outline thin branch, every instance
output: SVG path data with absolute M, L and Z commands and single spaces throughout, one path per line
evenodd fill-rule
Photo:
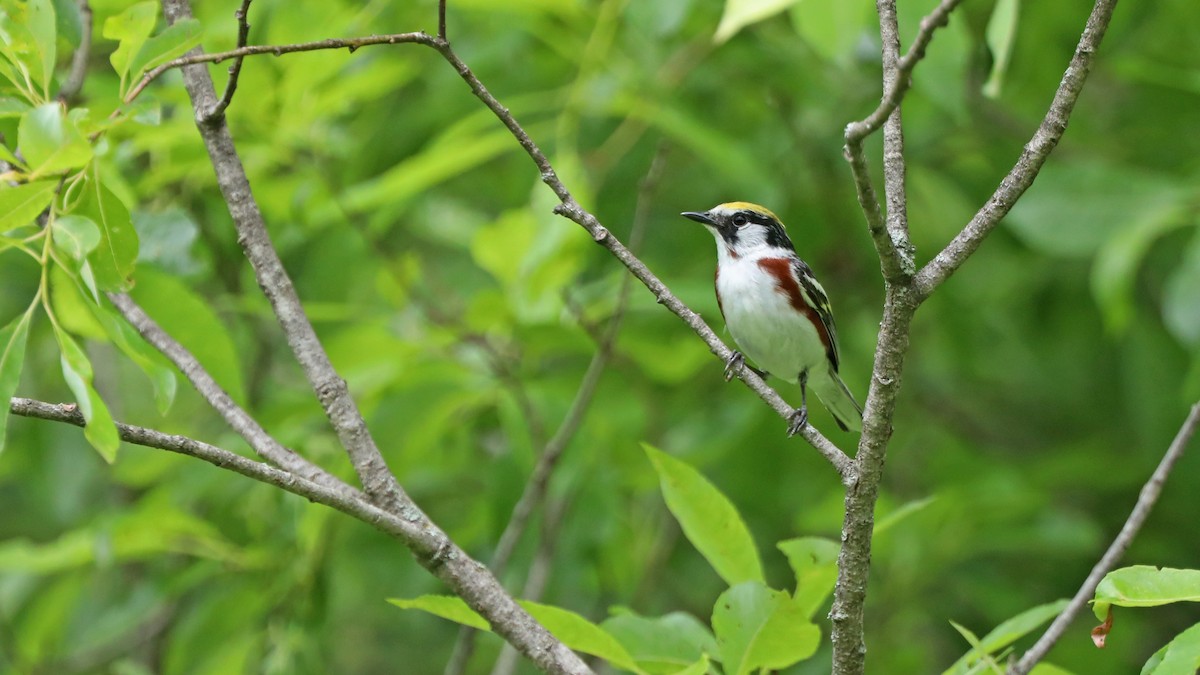
M 254 452 L 272 464 L 289 473 L 347 495 L 352 488 L 339 479 L 278 442 L 245 410 L 236 403 L 190 352 L 167 333 L 127 294 L 109 293 L 109 299 L 126 320 L 144 339 L 172 362 L 185 376 L 200 394 L 231 428 L 243 438 Z
M 709 347 L 710 351 L 724 362 L 728 362 L 732 352 L 698 314 L 684 303 L 626 247 L 602 225 L 595 216 L 580 206 L 563 183 L 542 151 L 506 108 L 492 95 L 470 69 L 446 43 L 434 41 L 431 45 L 451 64 L 474 93 L 510 131 L 538 168 L 543 182 L 553 191 L 560 201 L 554 212 L 582 226 L 596 242 L 605 248 L 651 291 L 658 302 L 682 319 Z M 799 434 L 832 464 L 846 482 L 851 472 L 851 459 L 810 424 L 805 426 Z M 749 368 L 742 368 L 737 376 L 784 419 L 790 419 L 795 409 Z
M 423 44 L 433 47 L 438 39 L 423 32 L 411 32 L 398 34 L 376 35 L 344 39 L 328 39 L 312 42 L 281 45 L 251 45 L 223 52 L 204 53 L 194 50 L 187 55 L 160 65 L 147 72 L 125 97 L 124 104 L 132 102 L 152 82 L 164 73 L 170 70 L 196 64 L 209 63 L 219 63 L 225 60 L 253 55 L 272 54 L 276 56 L 291 53 L 336 49 L 348 49 L 351 53 L 362 47 L 377 45 L 411 43 Z
M 1095 61 L 1095 56 L 1110 22 L 1117 0 L 1096 0 L 1071 61 L 1065 72 L 1046 115 L 1014 166 L 1002 180 L 994 193 L 962 231 L 917 274 L 914 285 L 922 301 L 962 265 L 1031 185 L 1064 133 L 1073 110 Z
M 78 4 L 81 23 L 81 36 L 79 45 L 73 53 L 70 70 L 57 95 L 57 100 L 67 103 L 73 101 L 79 94 L 86 78 L 93 33 L 93 13 L 88 0 L 79 0 Z
M 1060 639 L 1076 616 L 1093 596 L 1099 583 L 1115 566 L 1122 557 L 1139 531 L 1158 499 L 1166 480 L 1200 426 L 1200 402 L 1196 402 L 1154 472 L 1142 488 L 1136 503 L 1122 528 L 1075 595 L 1032 647 L 1007 671 L 1008 675 L 1025 675 L 1044 657 L 1055 643 Z
M 448 43 L 446 19 L 446 0 L 439 0 L 438 9 L 438 21 L 437 40 L 444 43 Z
M 229 106 L 236 91 L 244 56 L 238 56 L 228 70 L 229 78 L 224 92 L 219 102 L 208 114 L 209 118 L 221 116 Z M 252 0 L 243 0 L 241 5 L 235 13 L 235 17 L 238 23 L 237 49 L 246 47 L 248 39 L 250 26 L 248 22 L 248 12 Z
M 912 82 L 912 71 L 923 57 L 936 29 L 948 23 L 949 15 L 961 0 L 943 0 L 934 11 L 923 19 L 912 46 L 903 57 L 899 57 L 899 37 L 894 0 L 880 0 L 877 4 L 880 20 L 885 93 L 878 107 L 863 120 L 850 123 L 845 130 L 844 156 L 850 165 L 860 206 L 863 211 L 879 257 L 884 278 L 888 283 L 898 283 L 910 278 L 915 271 L 912 248 L 908 238 L 903 192 L 903 145 L 900 124 L 899 107 Z M 885 125 L 890 119 L 891 123 L 885 133 L 885 152 L 884 163 L 889 207 L 886 220 L 871 180 L 863 143 L 867 137 Z

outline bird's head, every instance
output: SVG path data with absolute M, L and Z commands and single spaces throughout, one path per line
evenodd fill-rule
M 705 212 L 685 212 L 681 215 L 702 224 L 712 232 L 717 241 L 719 250 L 733 257 L 738 257 L 762 248 L 794 251 L 793 245 L 786 233 L 784 226 L 777 216 L 765 207 L 747 202 L 729 202 L 717 206 Z

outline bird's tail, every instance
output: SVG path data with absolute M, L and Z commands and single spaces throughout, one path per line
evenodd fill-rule
M 814 377 L 809 380 L 809 386 L 833 416 L 838 424 L 843 430 L 862 432 L 862 409 L 836 371 L 831 366 L 826 377 Z

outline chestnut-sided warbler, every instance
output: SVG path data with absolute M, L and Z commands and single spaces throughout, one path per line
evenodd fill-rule
M 788 435 L 796 434 L 807 422 L 806 393 L 810 386 L 843 430 L 862 431 L 862 410 L 838 374 L 839 362 L 836 328 L 827 295 L 807 264 L 799 258 L 779 218 L 765 207 L 746 202 L 723 203 L 705 212 L 685 212 L 681 215 L 703 224 L 715 236 L 718 252 L 715 286 L 718 304 L 728 329 L 740 350 L 728 361 L 724 376 L 729 380 L 746 355 L 767 373 L 801 386 L 801 407 L 795 410 L 789 422 Z

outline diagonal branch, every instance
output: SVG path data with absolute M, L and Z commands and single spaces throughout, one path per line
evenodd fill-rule
M 72 56 L 70 70 L 57 95 L 58 100 L 65 103 L 70 103 L 77 97 L 81 90 L 87 75 L 87 70 L 94 29 L 94 18 L 93 11 L 88 0 L 79 0 L 78 4 L 81 24 L 81 33 L 80 42 Z
M 1090 573 L 1076 594 L 1033 646 L 1007 671 L 1008 675 L 1025 675 L 1038 663 L 1061 637 L 1074 619 L 1093 596 L 1098 585 L 1123 556 L 1157 501 L 1166 480 L 1200 426 L 1200 402 L 1196 402 L 1157 467 L 1140 491 L 1138 499 L 1122 529 Z
M 1096 54 L 1111 19 L 1117 0 L 1096 0 L 1077 47 L 1043 120 L 1014 166 L 1002 180 L 993 194 L 962 231 L 916 275 L 915 284 L 920 301 L 927 298 L 931 292 L 953 274 L 981 244 L 984 239 L 1010 210 L 1017 200 L 1033 183 L 1042 167 L 1064 134 L 1072 112 L 1094 63 Z
M 937 28 L 947 25 L 950 13 L 962 0 L 943 0 L 932 13 L 924 18 L 912 45 L 902 58 L 899 54 L 899 36 L 895 2 L 881 0 L 877 4 L 880 20 L 885 93 L 876 109 L 863 120 L 850 123 L 845 130 L 844 156 L 850 165 L 860 206 L 863 211 L 879 257 L 884 278 L 889 283 L 898 283 L 910 278 L 915 271 L 912 247 L 908 238 L 904 189 L 903 143 L 900 122 L 900 103 L 912 84 L 912 72 L 923 56 Z M 863 146 L 865 139 L 885 125 L 884 167 L 888 207 L 886 220 L 872 183 Z

